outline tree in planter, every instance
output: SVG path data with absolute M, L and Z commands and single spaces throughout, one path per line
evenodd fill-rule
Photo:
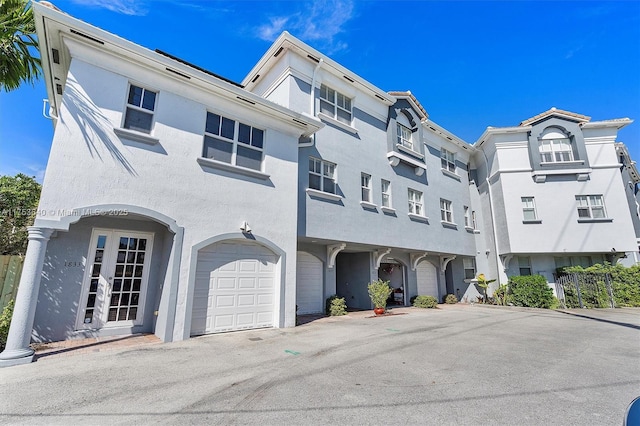
M 483 275 L 482 273 L 477 276 L 478 286 L 482 288 L 484 293 L 483 302 L 483 303 L 487 303 L 488 299 L 487 294 L 487 290 L 490 284 L 496 281 L 496 279 L 491 280 L 487 280 L 484 274 Z
M 28 231 L 27 227 L 33 224 L 42 186 L 33 178 L 20 173 L 15 176 L 0 176 L 0 255 L 17 255 L 26 253 Z
M 387 301 L 393 290 L 392 289 L 389 284 L 389 281 L 384 281 L 379 279 L 372 282 L 368 285 L 368 293 L 375 308 L 385 310 L 386 308 Z

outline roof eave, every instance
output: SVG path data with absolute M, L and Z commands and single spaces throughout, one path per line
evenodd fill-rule
M 529 132 L 532 128 L 531 124 L 524 126 L 500 127 L 487 127 L 481 136 L 473 143 L 472 147 L 478 148 L 486 141 L 490 139 L 493 135 L 500 134 L 520 133 L 524 133 Z

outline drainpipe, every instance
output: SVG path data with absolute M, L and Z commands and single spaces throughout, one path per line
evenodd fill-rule
M 493 236 L 494 240 L 494 247 L 496 259 L 497 275 L 497 279 L 498 285 L 500 284 L 501 266 L 501 261 L 499 255 L 499 250 L 498 237 L 496 227 L 495 211 L 494 211 L 492 190 L 490 182 L 490 171 L 487 157 L 485 153 L 484 149 L 480 148 L 481 153 L 482 152 L 485 163 L 486 169 L 486 176 L 485 180 L 488 186 L 488 192 L 492 225 Z
M 313 72 L 311 87 L 310 102 L 310 111 L 312 116 L 314 117 L 316 116 L 315 89 L 316 80 L 318 71 L 323 66 L 324 61 L 321 57 L 318 63 Z M 310 142 L 300 143 L 298 145 L 300 148 L 313 146 L 315 144 L 316 134 L 315 131 L 311 137 Z

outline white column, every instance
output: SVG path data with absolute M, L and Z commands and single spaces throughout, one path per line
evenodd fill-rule
M 12 365 L 28 363 L 32 361 L 34 351 L 29 347 L 39 290 L 44 259 L 48 241 L 54 230 L 46 228 L 28 227 L 28 245 L 18 290 L 15 302 L 14 311 L 5 349 L 0 355 L 0 367 Z

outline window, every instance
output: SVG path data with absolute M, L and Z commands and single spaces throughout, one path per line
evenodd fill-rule
M 453 219 L 452 204 L 449 200 L 440 199 L 441 220 L 445 222 L 452 223 L 453 223 Z
M 386 207 L 391 208 L 392 204 L 391 199 L 391 190 L 390 181 L 389 181 L 382 179 L 381 181 L 382 207 Z
M 336 193 L 336 185 L 335 180 L 336 164 L 311 157 L 309 159 L 309 188 L 334 194 Z
M 464 226 L 468 229 L 471 225 L 470 211 L 468 206 L 464 206 Z
M 408 189 L 408 206 L 410 214 L 414 214 L 420 216 L 424 216 L 423 211 L 423 196 L 422 192 L 411 189 Z
M 456 169 L 455 162 L 455 154 L 443 148 L 442 150 L 441 148 L 441 163 L 442 169 L 446 170 L 450 172 L 455 173 Z
M 534 197 L 521 197 L 522 206 L 523 212 L 523 219 L 526 221 L 532 221 L 537 220 L 536 210 L 535 208 Z
M 242 167 L 260 171 L 262 168 L 264 131 L 222 116 L 207 111 L 204 140 L 204 145 L 203 156 L 206 158 Z
M 463 258 L 463 265 L 464 269 L 465 279 L 470 280 L 475 278 L 476 276 L 476 268 L 475 259 L 473 258 Z
M 320 90 L 320 112 L 325 114 L 339 121 L 348 125 L 351 125 L 352 117 L 352 110 L 351 99 L 323 84 L 322 83 Z
M 411 129 L 397 122 L 397 142 L 398 144 L 411 150 L 413 150 L 412 134 Z
M 474 230 L 476 230 L 478 229 L 477 225 L 476 216 L 476 212 L 474 211 L 472 211 L 472 216 L 471 214 L 472 220 L 472 226 Z
M 552 163 L 557 162 L 567 162 L 574 161 L 574 157 L 573 150 L 570 138 L 559 129 L 557 128 L 547 128 L 542 134 L 539 140 L 539 150 L 542 162 Z
M 124 128 L 145 133 L 150 133 L 152 128 L 153 120 L 153 113 L 155 108 L 156 92 L 151 91 L 131 84 L 129 88 L 129 92 L 125 116 Z
M 602 195 L 580 195 L 576 196 L 578 216 L 579 219 L 593 219 L 606 218 L 606 213 L 605 209 Z
M 367 174 L 363 173 L 361 173 L 361 196 L 362 201 L 371 203 L 372 201 L 372 196 L 371 198 L 372 193 L 371 188 L 371 176 Z
M 519 275 L 523 276 L 526 275 L 532 275 L 531 268 L 530 258 L 528 257 L 523 257 L 519 256 L 518 259 L 519 271 Z

